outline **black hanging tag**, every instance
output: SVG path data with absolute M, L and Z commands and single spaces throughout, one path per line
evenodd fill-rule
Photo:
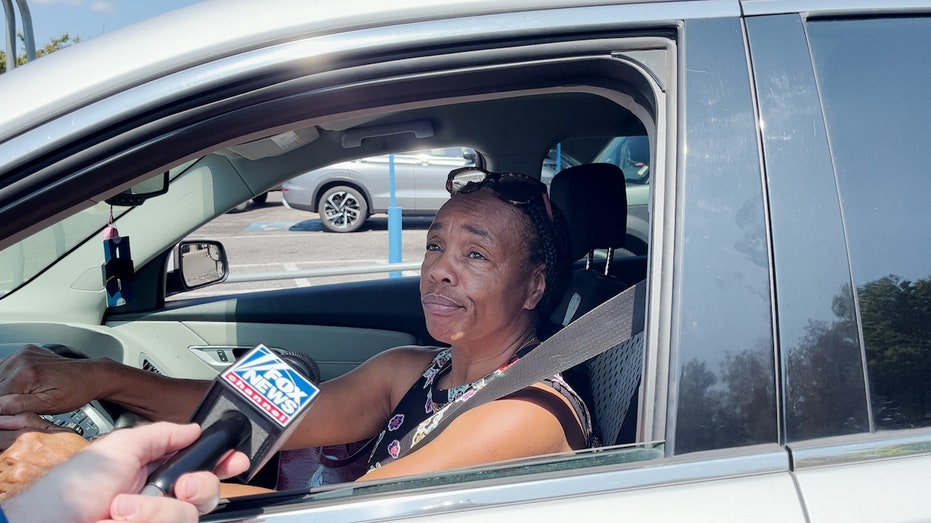
M 111 207 L 109 223 L 104 230 L 103 239 L 105 262 L 102 266 L 103 280 L 106 291 L 108 307 L 115 307 L 127 304 L 132 298 L 132 281 L 134 277 L 134 267 L 130 250 L 130 238 L 126 236 L 120 236 L 117 230 L 113 225 L 113 216 Z

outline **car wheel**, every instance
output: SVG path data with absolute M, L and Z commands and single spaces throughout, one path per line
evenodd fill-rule
M 347 186 L 335 186 L 324 192 L 318 203 L 318 211 L 322 222 L 325 228 L 334 232 L 353 232 L 359 229 L 368 217 L 368 209 L 366 201 L 359 191 Z

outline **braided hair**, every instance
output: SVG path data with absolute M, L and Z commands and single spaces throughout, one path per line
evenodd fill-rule
M 571 267 L 569 236 L 566 221 L 558 208 L 550 202 L 553 218 L 551 219 L 542 198 L 536 198 L 526 205 L 515 206 L 527 219 L 526 227 L 528 234 L 525 242 L 528 254 L 528 262 L 532 265 L 545 264 L 545 292 L 536 306 L 538 321 L 545 321 L 560 302 L 568 284 Z

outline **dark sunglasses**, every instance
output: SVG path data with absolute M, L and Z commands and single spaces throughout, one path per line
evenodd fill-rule
M 528 205 L 535 197 L 541 197 L 548 216 L 553 221 L 553 214 L 547 191 L 546 185 L 534 178 L 524 175 L 513 173 L 497 173 L 474 167 L 461 167 L 453 170 L 449 173 L 446 184 L 446 188 L 450 195 L 466 194 L 485 187 L 491 188 L 500 199 L 514 205 Z

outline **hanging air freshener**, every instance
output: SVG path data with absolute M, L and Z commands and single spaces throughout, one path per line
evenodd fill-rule
M 134 266 L 131 258 L 130 247 L 130 240 L 128 236 L 120 236 L 117 230 L 113 225 L 113 214 L 111 206 L 109 221 L 103 232 L 103 241 L 105 262 L 102 266 L 104 286 L 106 290 L 108 307 L 114 307 L 124 305 L 132 300 L 132 282 L 134 275 Z

